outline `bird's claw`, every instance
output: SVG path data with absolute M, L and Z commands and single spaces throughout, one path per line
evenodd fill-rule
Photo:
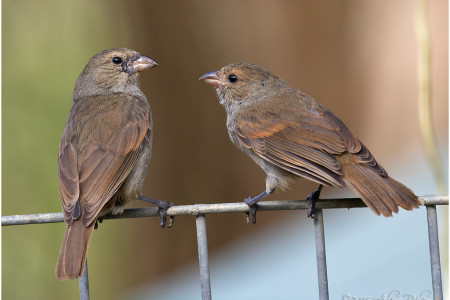
M 315 206 L 312 199 L 314 197 L 314 193 L 316 192 L 312 192 L 307 196 L 308 204 L 307 217 L 314 219 L 315 207 Z
M 315 205 L 320 196 L 321 190 L 323 186 L 324 185 L 320 184 L 316 191 L 312 192 L 307 196 L 308 204 L 307 217 L 314 219 L 315 209 Z
M 138 198 L 139 200 L 147 202 L 155 205 L 159 207 L 160 219 L 160 225 L 163 229 L 166 225 L 167 209 L 174 205 L 174 203 L 169 201 L 163 201 L 145 196 L 143 195 L 139 195 Z M 174 216 L 170 216 L 170 220 L 169 223 L 168 228 L 172 228 L 174 221 Z
M 173 202 L 165 201 L 161 201 L 161 203 L 157 206 L 159 207 L 160 219 L 160 224 L 161 228 L 164 228 L 166 226 L 167 210 L 169 208 L 175 204 Z M 174 220 L 174 216 L 170 216 L 169 223 L 167 227 L 170 228 L 173 226 Z
M 256 222 L 256 216 L 257 208 L 257 204 L 252 201 L 253 199 L 250 197 L 247 198 L 243 201 L 249 206 L 250 210 L 249 212 L 246 212 L 246 222 L 249 223 L 249 216 L 251 212 L 252 220 L 252 224 L 255 224 Z
M 100 218 L 97 218 L 95 222 L 94 228 L 96 231 L 99 227 L 99 223 L 102 223 L 103 221 L 103 217 L 98 217 Z

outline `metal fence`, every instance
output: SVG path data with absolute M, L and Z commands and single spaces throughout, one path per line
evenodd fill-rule
M 204 204 L 173 206 L 167 210 L 167 216 L 188 215 L 195 215 L 196 225 L 199 261 L 201 294 L 203 300 L 212 299 L 210 280 L 209 264 L 205 215 L 210 214 L 241 212 L 248 212 L 249 208 L 244 202 L 238 203 Z M 320 300 L 329 300 L 323 216 L 322 209 L 344 208 L 367 207 L 360 198 L 342 198 L 338 199 L 317 200 L 314 222 L 319 296 Z M 427 212 L 432 284 L 434 300 L 443 299 L 438 230 L 436 205 L 448 205 L 448 196 L 423 196 L 419 198 L 421 205 L 426 206 Z M 2 226 L 64 222 L 63 213 L 47 213 L 45 214 L 22 215 L 2 216 Z M 292 200 L 288 201 L 265 201 L 258 203 L 258 211 L 294 210 L 307 209 L 307 201 L 299 200 Z M 124 214 L 119 216 L 108 216 L 104 219 L 113 219 L 147 217 L 159 217 L 159 211 L 157 207 L 150 207 L 146 208 L 135 208 L 125 210 Z M 79 279 L 80 299 L 85 300 L 89 299 L 88 267 L 86 261 L 86 266 L 83 276 Z

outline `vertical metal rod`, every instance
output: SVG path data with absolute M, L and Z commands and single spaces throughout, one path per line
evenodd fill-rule
M 427 206 L 427 214 L 428 228 L 429 238 L 430 256 L 431 266 L 432 284 L 433 290 L 434 300 L 442 300 L 443 298 L 441 271 L 440 257 L 439 246 L 438 229 L 437 220 L 436 206 L 435 205 L 431 206 Z
M 82 276 L 82 277 L 79 278 L 79 284 L 80 300 L 88 300 L 90 299 L 89 290 L 88 271 L 88 269 L 87 260 L 86 260 L 84 272 Z
M 212 300 L 211 296 L 210 275 L 209 269 L 208 250 L 207 241 L 206 224 L 205 215 L 200 214 L 196 216 L 196 221 L 197 237 L 198 247 L 199 263 L 201 282 L 201 288 L 202 300 Z
M 316 251 L 317 268 L 318 276 L 319 298 L 321 300 L 328 300 L 329 298 L 328 288 L 327 269 L 326 261 L 325 242 L 324 231 L 323 214 L 322 209 L 315 209 L 314 218 L 315 237 Z

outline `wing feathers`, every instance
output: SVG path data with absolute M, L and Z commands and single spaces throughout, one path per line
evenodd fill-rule
M 113 99 L 95 99 L 79 102 L 73 107 L 66 126 L 61 143 L 58 166 L 59 166 L 60 189 L 65 217 L 66 225 L 70 225 L 74 218 L 75 205 L 79 202 L 81 209 L 77 214 L 82 215 L 83 223 L 86 227 L 93 222 L 102 208 L 111 198 L 128 176 L 138 160 L 143 145 L 150 142 L 151 130 L 150 111 L 147 100 L 125 95 L 116 95 L 117 97 Z M 76 113 L 91 107 L 96 103 L 98 111 L 94 117 L 88 115 Z M 82 145 L 78 145 L 78 139 L 81 135 L 84 139 Z M 123 116 L 125 110 L 129 115 Z
M 275 165 L 281 168 L 299 176 L 303 177 L 316 182 L 323 185 L 330 186 L 330 182 L 325 180 L 319 176 L 315 174 L 313 174 L 310 170 L 297 166 L 292 165 L 283 161 L 277 157 L 271 154 L 268 154 L 262 157 L 262 158 Z
M 346 146 L 345 141 L 338 131 L 334 130 L 334 125 L 328 122 L 324 117 L 315 115 L 309 116 L 302 116 L 301 122 L 296 122 L 275 117 L 271 115 L 259 121 L 254 117 L 250 118 L 251 121 L 241 121 L 235 130 L 235 135 L 242 147 L 252 149 L 257 155 L 281 168 L 298 175 L 329 186 L 333 185 L 341 187 L 346 186 L 340 177 L 343 174 L 340 163 L 337 159 L 335 154 L 340 154 L 346 151 Z
M 68 226 L 75 219 L 79 218 L 79 206 L 78 211 L 75 215 L 74 213 L 75 207 L 78 202 L 79 196 L 79 179 L 77 167 L 77 156 L 75 148 L 76 146 L 76 141 L 74 140 L 71 142 L 66 143 L 62 141 L 61 144 L 58 159 L 58 171 L 60 186 L 60 193 L 62 200 L 65 222 Z

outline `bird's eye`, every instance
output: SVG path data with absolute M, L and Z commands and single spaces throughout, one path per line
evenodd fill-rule
M 236 75 L 232 74 L 228 76 L 228 78 L 231 83 L 237 82 L 238 81 L 238 77 Z
M 119 57 L 114 57 L 113 56 L 112 61 L 114 64 L 118 64 L 122 63 L 122 59 Z

